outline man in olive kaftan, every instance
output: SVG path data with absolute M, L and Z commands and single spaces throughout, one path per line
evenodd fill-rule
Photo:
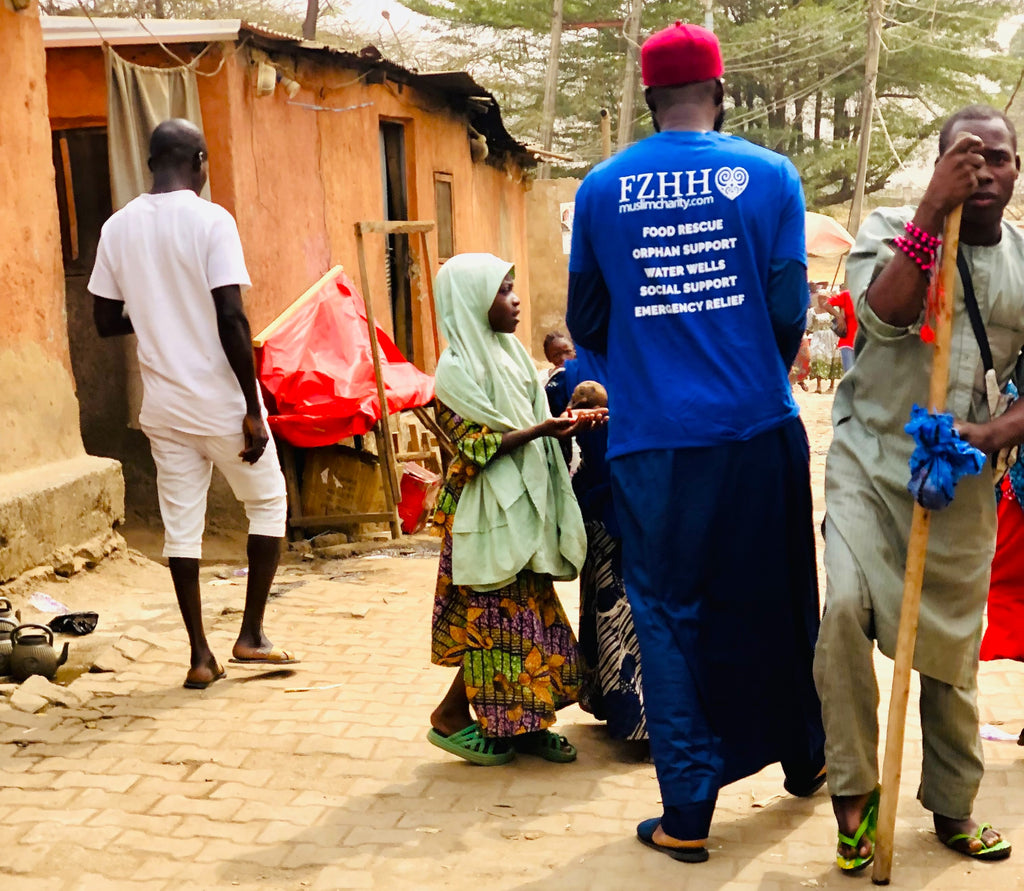
M 903 431 L 913 404 L 927 405 L 933 347 L 921 339 L 928 276 L 906 247 L 941 234 L 947 212 L 964 203 L 960 240 L 992 351 L 994 368 L 1001 387 L 1012 377 L 1024 342 L 1024 235 L 1001 220 L 1019 168 L 1014 128 L 994 109 L 976 105 L 955 114 L 943 129 L 939 160 L 920 207 L 878 210 L 865 221 L 846 266 L 859 324 L 854 367 L 841 381 L 833 409 L 834 437 L 826 468 L 826 606 L 815 658 L 815 678 L 823 706 L 829 784 L 841 836 L 856 837 L 856 845 L 839 844 L 839 866 L 851 871 L 871 861 L 873 837 L 856 834 L 878 782 L 878 691 L 872 664 L 873 639 L 887 656 L 894 657 L 913 500 L 907 489 L 912 438 Z M 920 674 L 923 757 L 920 801 L 933 812 L 938 838 L 961 853 L 993 859 L 1009 855 L 1009 847 L 993 829 L 981 829 L 970 816 L 983 771 L 976 701 L 978 652 L 997 523 L 990 461 L 979 475 L 961 479 L 950 507 L 932 514 L 914 666 Z M 1024 405 L 1019 404 L 995 421 L 989 417 L 980 349 L 965 309 L 962 282 L 956 286 L 947 410 L 953 414 L 963 437 L 988 454 L 1024 438 Z

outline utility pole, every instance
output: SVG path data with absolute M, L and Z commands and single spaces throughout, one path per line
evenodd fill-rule
M 625 69 L 620 105 L 617 138 L 617 150 L 621 151 L 632 141 L 635 98 L 637 83 L 637 55 L 643 0 L 631 0 L 629 13 L 626 20 L 625 33 L 627 44 L 626 48 Z
M 316 34 L 319 11 L 319 0 L 307 0 L 307 5 L 306 14 L 302 28 L 302 32 L 304 40 L 315 40 Z
M 704 8 L 705 14 L 704 27 L 710 31 L 714 31 L 713 0 L 702 0 L 702 4 Z
M 540 135 L 542 147 L 547 152 L 552 151 L 556 100 L 557 92 L 561 36 L 563 28 L 563 0 L 553 0 L 553 6 L 549 55 L 542 110 L 542 118 Z M 547 179 L 550 175 L 550 164 L 546 161 L 540 166 L 539 177 Z
M 880 55 L 882 18 L 886 0 L 870 0 L 868 15 L 868 27 L 864 82 L 862 92 L 862 110 L 857 167 L 854 193 L 847 229 L 855 235 L 860 226 L 863 201 L 865 193 L 873 118 L 873 110 Z

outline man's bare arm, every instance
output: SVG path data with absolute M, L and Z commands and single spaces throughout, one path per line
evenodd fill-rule
M 231 285 L 213 289 L 212 294 L 216 310 L 218 332 L 224 352 L 241 388 L 245 400 L 246 415 L 243 421 L 243 433 L 245 437 L 245 446 L 239 456 L 248 463 L 256 463 L 263 454 L 269 439 L 262 417 L 251 338 L 251 331 L 242 302 L 240 285 Z
M 93 317 L 95 326 L 100 337 L 105 338 L 135 333 L 130 319 L 123 314 L 125 303 L 94 295 Z
M 980 153 L 985 143 L 977 137 L 966 133 L 960 135 L 938 161 L 924 196 L 913 219 L 913 224 L 931 235 L 941 236 L 946 216 L 955 208 L 963 203 L 977 188 L 977 173 L 984 163 L 984 156 Z M 921 314 L 927 294 L 928 278 L 913 260 L 899 250 L 867 290 L 867 298 L 869 305 L 882 322 L 898 327 L 908 327 L 914 324 Z

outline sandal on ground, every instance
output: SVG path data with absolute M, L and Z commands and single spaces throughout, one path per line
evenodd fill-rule
M 974 833 L 957 833 L 946 839 L 942 839 L 944 845 L 952 850 L 977 860 L 994 861 L 1008 858 L 1012 850 L 1011 844 L 1000 835 L 998 841 L 988 846 L 981 838 L 985 832 L 992 829 L 991 823 L 982 823 Z
M 213 683 L 226 677 L 226 670 L 218 663 L 211 677 L 207 680 L 197 680 L 187 677 L 182 686 L 187 689 L 204 690 L 210 687 Z
M 489 738 L 481 735 L 479 723 L 474 723 L 461 730 L 447 736 L 432 727 L 427 736 L 427 740 L 432 744 L 471 763 L 484 766 L 493 766 L 505 764 L 513 760 L 516 752 L 506 741 L 498 738 Z
M 534 755 L 551 762 L 560 763 L 567 763 L 577 760 L 577 749 L 564 737 L 547 730 L 543 730 L 520 735 L 513 738 L 512 743 L 515 750 L 523 754 Z
M 297 664 L 300 660 L 292 653 L 276 646 L 266 651 L 253 653 L 247 656 L 233 656 L 227 661 L 238 664 L 279 665 Z
M 677 847 L 658 844 L 653 839 L 654 833 L 660 824 L 660 818 L 652 818 L 639 823 L 636 830 L 638 839 L 645 845 L 653 849 L 666 854 L 677 861 L 693 863 L 706 862 L 709 858 L 709 853 L 706 847 Z
M 827 779 L 827 775 L 824 765 L 818 771 L 809 778 L 786 776 L 783 786 L 786 792 L 796 797 L 809 797 L 819 790 L 825 783 Z
M 838 841 L 836 857 L 837 866 L 844 872 L 849 873 L 859 872 L 873 862 L 874 857 L 880 795 L 880 788 L 876 787 L 869 797 L 862 812 L 862 819 L 857 831 L 851 838 L 838 831 Z M 867 856 L 860 856 L 859 849 L 864 837 L 871 841 L 871 850 Z M 855 852 L 854 856 L 848 858 L 841 853 L 843 844 L 853 848 Z

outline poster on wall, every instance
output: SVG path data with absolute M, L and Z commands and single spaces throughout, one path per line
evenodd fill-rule
M 571 249 L 572 232 L 575 202 L 566 202 L 559 205 L 560 220 L 562 239 L 563 254 L 569 254 Z

